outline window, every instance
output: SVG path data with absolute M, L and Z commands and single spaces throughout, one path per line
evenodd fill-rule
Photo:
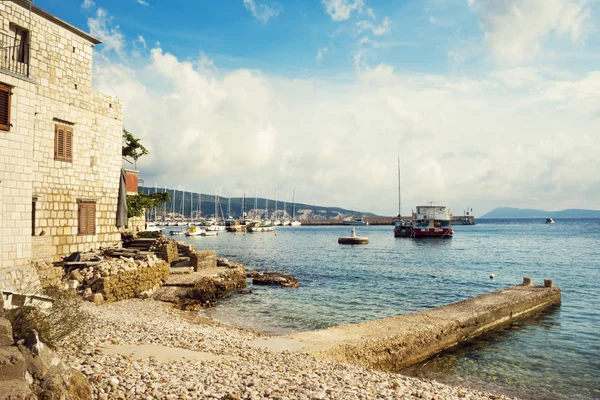
M 28 30 L 15 25 L 13 25 L 14 33 L 14 41 L 15 45 L 13 48 L 13 59 L 20 63 L 29 63 L 29 32 Z
M 92 201 L 79 201 L 78 204 L 78 235 L 92 235 L 96 233 L 96 203 Z
M 36 208 L 37 198 L 34 197 L 32 200 L 32 216 L 31 214 L 32 220 L 32 230 L 31 232 L 32 236 L 35 236 L 36 226 Z
M 4 84 L 0 83 L 0 130 L 9 131 L 10 129 L 10 122 L 11 100 L 11 87 Z
M 73 152 L 73 130 L 71 126 L 56 124 L 55 127 L 55 147 L 54 145 L 55 153 L 55 160 L 63 161 L 72 162 Z

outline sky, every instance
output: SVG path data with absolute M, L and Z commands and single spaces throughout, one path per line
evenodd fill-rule
M 600 0 L 292 0 L 37 0 L 34 4 L 103 40 L 94 50 L 94 88 L 122 100 L 124 125 L 151 152 L 136 163 L 145 185 L 230 196 L 255 195 L 291 202 L 294 191 L 296 202 L 353 209 L 387 215 L 398 214 L 398 158 L 401 172 L 402 212 L 407 215 L 413 207 L 430 203 L 448 206 L 456 216 L 471 208 L 476 216 L 500 206 L 554 210 L 569 208 L 600 209 Z

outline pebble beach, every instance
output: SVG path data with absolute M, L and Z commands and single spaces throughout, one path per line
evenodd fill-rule
M 99 305 L 86 304 L 85 309 L 89 316 L 83 336 L 65 341 L 60 350 L 63 360 L 83 373 L 91 381 L 94 399 L 365 399 L 509 399 L 509 397 L 407 377 L 398 374 L 370 370 L 358 367 L 317 360 L 306 354 L 274 351 L 253 346 L 251 342 L 264 335 L 257 332 L 227 326 L 210 319 L 197 317 L 196 313 L 178 311 L 168 304 L 148 299 L 143 300 L 135 299 Z M 76 346 L 83 340 L 85 345 Z

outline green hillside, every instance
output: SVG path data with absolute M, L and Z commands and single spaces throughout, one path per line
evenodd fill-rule
M 181 213 L 183 199 L 183 214 L 187 217 L 191 216 L 192 207 L 195 216 L 201 214 L 202 217 L 210 217 L 214 215 L 215 205 L 215 195 L 203 194 L 191 193 L 191 200 L 189 191 L 184 192 L 167 188 L 166 191 L 171 195 L 172 199 L 159 210 L 155 210 L 159 216 L 163 214 L 172 212 Z M 296 203 L 295 208 L 296 216 L 299 217 L 307 213 L 311 219 L 330 219 L 339 217 L 343 218 L 356 215 L 365 216 L 374 216 L 375 214 L 367 212 L 345 209 L 338 207 L 328 207 Z M 220 217 L 230 215 L 234 218 L 238 218 L 242 216 L 243 198 L 237 197 L 232 197 L 229 203 L 229 198 L 219 196 L 218 212 Z M 262 198 L 256 199 L 257 209 L 262 210 L 267 209 L 267 201 L 269 213 L 275 210 L 275 200 Z M 247 197 L 245 210 L 248 213 L 255 208 L 255 197 Z M 290 218 L 293 212 L 293 204 L 289 202 L 285 202 L 285 211 Z M 155 188 L 144 187 L 140 186 L 138 192 L 149 193 L 154 193 Z M 277 207 L 281 218 L 284 202 L 278 200 Z M 158 188 L 159 192 L 166 190 Z M 228 214 L 228 206 L 231 210 Z

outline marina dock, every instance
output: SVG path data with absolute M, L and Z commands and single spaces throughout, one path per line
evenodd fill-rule
M 544 286 L 532 286 L 530 278 L 524 278 L 524 284 L 424 311 L 356 324 L 342 325 L 322 330 L 295 333 L 288 336 L 256 340 L 253 344 L 258 347 L 309 353 L 317 358 L 382 370 L 397 370 L 427 359 L 451 347 L 489 331 L 506 325 L 516 320 L 524 319 L 561 302 L 561 289 L 552 286 L 552 281 L 546 280 Z

